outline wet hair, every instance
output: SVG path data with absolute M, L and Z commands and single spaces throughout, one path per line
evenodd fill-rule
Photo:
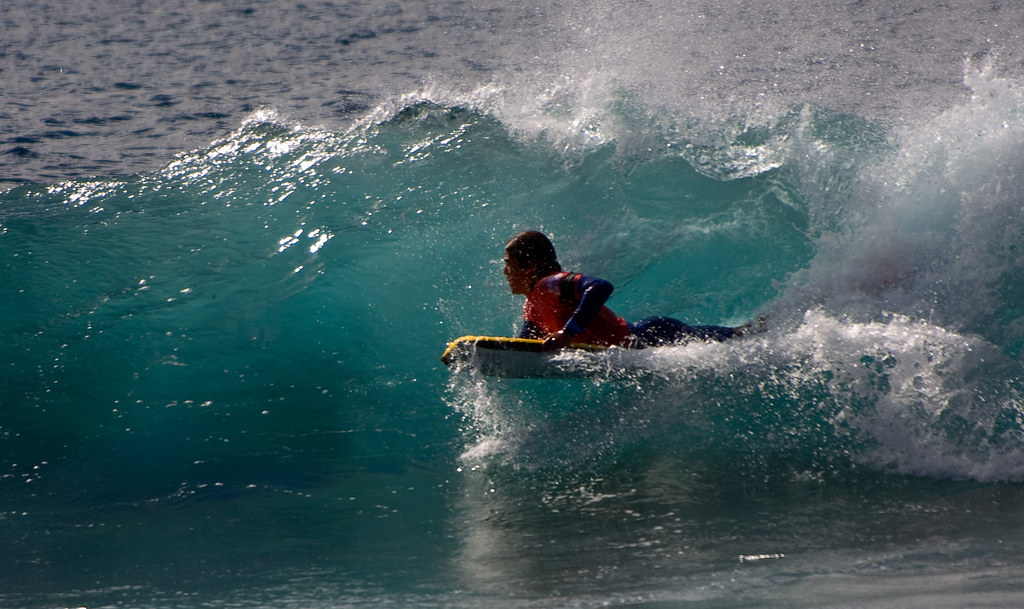
M 553 244 L 543 233 L 536 231 L 526 231 L 516 235 L 509 240 L 505 247 L 506 255 L 513 259 L 522 267 L 530 267 L 535 269 L 535 274 L 539 277 L 558 272 L 562 270 L 557 258 Z

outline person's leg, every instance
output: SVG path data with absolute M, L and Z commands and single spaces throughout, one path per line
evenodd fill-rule
M 692 336 L 699 338 L 705 341 L 715 341 L 720 342 L 741 335 L 735 328 L 709 325 L 704 326 L 688 326 Z
M 676 319 L 668 317 L 651 317 L 634 324 L 630 324 L 631 330 L 636 339 L 635 346 L 639 348 L 685 343 L 693 340 L 714 341 L 723 341 L 741 334 L 732 328 L 719 326 L 690 326 Z

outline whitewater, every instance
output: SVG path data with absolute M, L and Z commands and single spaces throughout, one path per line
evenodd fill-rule
M 1024 13 L 1004 3 L 762 2 L 245 2 L 92 0 L 68 10 L 56 4 L 14 0 L 0 18 L 0 571 L 0 605 L 7 607 L 707 607 L 1019 607 L 1024 583 L 1024 415 L 1021 388 L 1024 317 L 1024 44 L 1014 30 Z M 576 379 L 498 379 L 448 369 L 438 360 L 447 341 L 466 334 L 513 335 L 523 312 L 502 275 L 502 246 L 511 235 L 532 228 L 551 235 L 565 267 L 608 279 L 617 287 L 608 305 L 628 320 L 667 314 L 692 324 L 738 325 L 763 316 L 766 331 L 728 342 L 625 352 Z

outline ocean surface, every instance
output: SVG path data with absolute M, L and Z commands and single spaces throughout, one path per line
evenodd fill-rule
M 1024 8 L 1011 2 L 496 0 L 411 1 L 5 0 L 0 27 L 0 608 L 729 608 L 1016 608 L 1024 605 L 1024 85 Z M 766 331 L 731 341 L 622 353 L 623 366 L 576 379 L 496 379 L 448 369 L 438 360 L 446 342 L 464 334 L 516 333 L 523 301 L 510 294 L 501 271 L 502 246 L 526 228 L 548 232 L 565 267 L 606 278 L 617 287 L 609 305 L 629 321 L 660 313 L 700 324 L 738 325 L 763 315 Z

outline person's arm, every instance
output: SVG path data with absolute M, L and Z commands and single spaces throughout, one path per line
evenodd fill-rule
M 579 275 L 576 285 L 580 299 L 578 306 L 563 328 L 562 332 L 575 336 L 580 334 L 583 330 L 598 313 L 611 295 L 614 289 L 611 283 L 599 278 Z
M 596 316 L 610 296 L 614 289 L 611 283 L 599 278 L 579 275 L 578 278 L 568 277 L 563 281 L 573 282 L 569 288 L 575 290 L 580 299 L 575 311 L 560 331 L 545 338 L 543 350 L 555 350 L 568 346 L 574 337 L 580 334 L 589 322 Z

